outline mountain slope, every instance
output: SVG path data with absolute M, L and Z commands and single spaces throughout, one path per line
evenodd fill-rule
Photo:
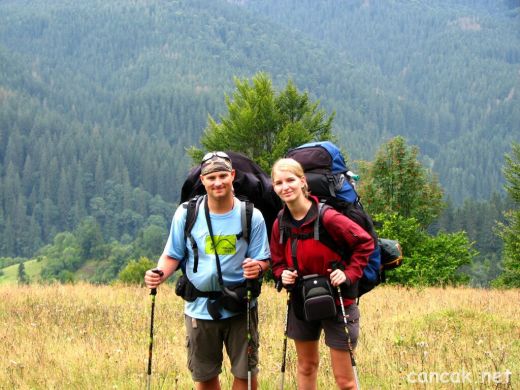
M 10 1 L 0 1 L 0 201 L 0 253 L 7 255 L 29 255 L 60 231 L 74 229 L 85 216 L 94 215 L 107 239 L 135 236 L 152 215 L 161 217 L 166 227 L 189 163 L 184 152 L 185 146 L 196 145 L 210 114 L 216 117 L 225 110 L 224 95 L 232 92 L 234 76 L 251 78 L 258 71 L 268 71 L 278 89 L 290 78 L 330 112 L 336 111 L 335 131 L 352 158 L 370 160 L 380 144 L 399 133 L 421 148 L 425 163 L 438 173 L 448 195 L 457 202 L 467 197 L 484 198 L 501 186 L 500 165 L 512 139 L 518 139 L 519 107 L 519 58 L 518 13 L 501 3 L 456 0 L 437 3 L 403 1 L 381 2 L 359 1 L 217 1 L 201 0 L 156 2 L 44 0 Z
M 385 2 L 367 1 L 341 1 L 315 2 L 311 0 L 264 1 L 253 0 L 246 3 L 247 7 L 300 34 L 349 56 L 352 62 L 373 66 L 379 78 L 385 79 L 379 94 L 389 97 L 384 103 L 374 99 L 369 104 L 370 115 L 364 117 L 379 129 L 378 145 L 388 135 L 403 134 L 412 143 L 420 146 L 425 159 L 440 176 L 440 180 L 450 196 L 458 203 L 467 197 L 486 198 L 494 191 L 502 187 L 501 169 L 504 153 L 509 152 L 512 140 L 520 140 L 520 38 L 518 29 L 520 18 L 520 1 L 448 0 L 434 2 L 397 0 Z M 348 116 L 338 110 L 337 121 L 340 125 L 349 121 Z M 357 129 L 347 127 L 345 139 L 349 139 Z M 388 100 L 398 99 L 403 103 L 388 107 Z

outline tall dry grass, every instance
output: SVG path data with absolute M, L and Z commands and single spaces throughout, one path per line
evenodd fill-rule
M 381 286 L 361 299 L 361 337 L 356 356 L 362 389 L 419 389 L 457 388 L 472 389 L 519 388 L 520 346 L 520 290 L 497 291 L 456 288 L 403 289 L 394 287 Z M 47 286 L 0 286 L 0 389 L 145 389 L 148 357 L 151 299 L 146 288 L 79 284 Z M 161 286 L 157 296 L 156 305 L 152 384 L 153 389 L 191 389 L 193 384 L 185 366 L 185 350 L 182 302 L 169 286 Z M 280 376 L 285 308 L 285 294 L 276 292 L 271 286 L 265 286 L 260 300 L 261 362 L 260 389 L 277 389 Z M 322 344 L 319 389 L 334 388 L 327 349 Z M 296 359 L 293 344 L 289 342 L 286 375 L 286 389 L 295 389 Z M 221 378 L 223 388 L 229 388 L 232 378 L 226 362 Z

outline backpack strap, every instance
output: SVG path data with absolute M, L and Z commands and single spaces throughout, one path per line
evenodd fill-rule
M 198 269 L 198 247 L 191 233 L 193 227 L 197 218 L 198 212 L 200 205 L 204 199 L 204 196 L 196 196 L 188 201 L 185 205 L 187 209 L 186 219 L 185 223 L 184 232 L 185 239 L 189 240 L 194 256 L 194 261 L 193 272 L 196 273 Z
M 247 200 L 241 200 L 241 218 L 242 232 L 237 235 L 237 239 L 243 238 L 249 245 L 250 242 L 251 233 L 252 227 L 252 219 L 254 208 L 254 204 Z
M 344 248 L 336 243 L 322 222 L 324 214 L 328 209 L 334 209 L 333 207 L 325 203 L 320 201 L 318 204 L 318 216 L 314 224 L 314 239 L 319 241 L 335 252 L 339 254 L 343 260 L 347 260 L 348 251 Z
M 334 175 L 327 175 L 327 180 L 328 182 L 330 195 L 333 197 L 336 197 L 336 188 L 340 189 L 337 186 L 337 180 Z
M 284 208 L 279 212 L 277 217 L 279 226 L 280 235 L 279 239 L 279 243 L 282 244 L 286 242 L 288 237 L 302 239 L 314 238 L 316 240 L 320 241 L 320 223 L 323 214 L 327 208 L 331 208 L 332 207 L 321 202 L 318 202 L 318 216 L 314 222 L 313 229 L 313 233 L 299 234 L 293 234 L 290 228 L 283 223 L 283 218 Z
M 318 215 L 314 223 L 314 239 L 318 241 L 320 240 L 320 222 L 326 209 L 330 207 L 319 201 L 317 205 L 318 209 Z
M 293 266 L 299 273 L 299 269 L 297 259 L 297 250 L 298 238 L 295 238 L 295 239 L 291 241 L 291 257 L 293 262 Z

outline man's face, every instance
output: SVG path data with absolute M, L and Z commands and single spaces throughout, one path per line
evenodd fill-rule
M 200 177 L 201 181 L 204 186 L 209 197 L 216 199 L 221 199 L 226 197 L 232 194 L 233 187 L 232 185 L 235 175 L 235 170 L 230 171 L 216 171 Z

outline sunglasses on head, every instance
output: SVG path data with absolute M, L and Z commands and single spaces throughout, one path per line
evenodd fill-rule
M 230 157 L 225 153 L 220 151 L 213 151 L 215 152 L 210 152 L 205 155 L 204 156 L 201 162 L 202 163 L 204 163 L 209 160 L 215 157 L 217 157 L 225 159 L 229 161 L 231 161 Z

